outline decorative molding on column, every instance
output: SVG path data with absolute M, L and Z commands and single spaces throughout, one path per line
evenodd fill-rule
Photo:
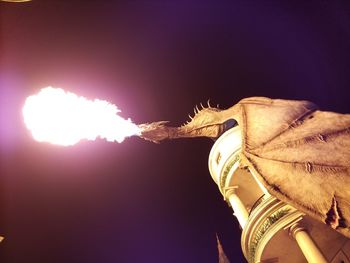
M 239 161 L 239 155 L 241 148 L 241 132 L 239 126 L 230 129 L 220 136 L 215 143 L 210 151 L 208 164 L 210 173 L 213 179 L 219 187 L 221 193 L 223 194 L 223 188 L 227 179 L 231 176 L 238 167 Z
M 279 230 L 284 229 L 302 216 L 302 213 L 296 210 L 295 208 L 288 205 L 271 196 L 267 196 L 252 212 L 249 217 L 246 225 L 242 233 L 242 238 L 241 242 L 242 250 L 248 262 L 252 263 L 261 261 L 262 254 L 267 244 Z
M 224 165 L 225 168 L 224 169 L 220 178 L 219 187 L 221 190 L 222 188 L 224 192 L 225 190 L 225 188 L 226 180 L 230 178 L 232 174 L 236 171 L 239 166 L 240 156 L 239 154 L 233 154 L 226 162 Z
M 284 228 L 284 230 L 288 231 L 289 235 L 293 237 L 295 240 L 295 234 L 300 231 L 305 231 L 305 228 L 301 225 L 300 221 L 303 219 L 303 215 L 300 216 L 296 218 L 287 225 Z
M 289 234 L 295 239 L 297 233 L 301 231 L 305 231 L 306 233 L 306 228 L 302 226 L 299 222 L 294 223 L 291 227 L 290 225 L 289 231 Z
M 223 193 L 225 202 L 228 198 L 229 198 L 229 196 L 233 194 L 236 195 L 236 191 L 237 193 L 238 186 L 231 186 L 223 188 Z

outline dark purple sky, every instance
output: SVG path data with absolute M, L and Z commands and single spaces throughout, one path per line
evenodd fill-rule
M 325 110 L 350 113 L 349 91 L 350 75 L 350 5 L 345 1 L 319 1 L 303 3 L 280 1 L 236 1 L 196 3 L 192 1 L 132 1 L 123 4 L 118 1 L 35 0 L 24 4 L 0 3 L 0 233 L 7 238 L 0 245 L 0 261 L 15 263 L 48 262 L 53 263 L 126 262 L 217 262 L 215 232 L 221 238 L 223 246 L 232 262 L 244 262 L 240 249 L 240 231 L 230 209 L 223 200 L 208 171 L 207 160 L 213 141 L 205 139 L 171 141 L 156 145 L 133 137 L 120 144 L 102 141 L 86 142 L 67 148 L 38 143 L 32 140 L 22 121 L 21 109 L 26 97 L 49 85 L 66 89 L 89 98 L 105 99 L 121 107 L 123 116 L 130 117 L 137 123 L 169 119 L 174 125 L 184 122 L 195 104 L 209 100 L 225 109 L 242 98 L 252 96 L 311 100 Z

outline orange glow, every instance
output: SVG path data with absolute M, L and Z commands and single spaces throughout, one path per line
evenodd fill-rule
M 94 140 L 98 137 L 106 139 L 108 141 L 113 141 L 122 142 L 126 137 L 140 134 L 140 129 L 136 124 L 132 123 L 130 119 L 124 119 L 116 114 L 121 111 L 114 105 L 106 101 L 96 99 L 92 101 L 83 97 L 79 97 L 73 93 L 62 90 L 64 89 L 48 87 L 41 90 L 37 95 L 33 95 L 27 98 L 23 110 L 24 121 L 27 127 L 31 132 L 35 140 L 42 142 L 48 142 L 54 144 L 66 146 L 72 145 L 84 139 L 90 140 Z
M 16 2 L 14 3 L 23 2 L 29 2 L 33 0 L 0 0 L 0 1 L 7 2 Z

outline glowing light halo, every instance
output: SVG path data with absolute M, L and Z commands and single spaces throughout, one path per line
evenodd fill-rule
M 48 142 L 54 144 L 66 146 L 73 145 L 82 140 L 94 140 L 98 137 L 106 139 L 108 141 L 116 141 L 120 143 L 127 137 L 140 134 L 140 128 L 129 119 L 124 119 L 117 114 L 121 111 L 116 106 L 106 101 L 97 99 L 93 100 L 89 100 L 83 97 L 80 97 L 73 93 L 67 92 L 60 88 L 47 87 L 42 89 L 38 94 L 30 96 L 26 99 L 22 112 L 26 126 L 31 132 L 34 139 L 40 142 Z
M 10 2 L 13 3 L 11 2 L 15 3 L 28 2 L 33 1 L 31 0 L 0 0 L 1 3 L 1 1 L 4 2 Z

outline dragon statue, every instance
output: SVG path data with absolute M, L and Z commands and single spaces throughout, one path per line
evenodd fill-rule
M 235 125 L 239 125 L 242 135 L 242 143 L 240 157 L 240 165 L 254 172 L 271 195 L 295 207 L 306 214 L 330 226 L 350 239 L 350 114 L 342 114 L 331 112 L 320 111 L 314 103 L 306 101 L 299 101 L 272 99 L 261 97 L 252 97 L 241 100 L 233 106 L 225 110 L 209 106 L 195 109 L 195 116 L 188 122 L 180 127 L 169 127 L 165 121 L 141 124 L 141 137 L 157 143 L 166 139 L 201 137 L 217 138 L 224 132 Z

